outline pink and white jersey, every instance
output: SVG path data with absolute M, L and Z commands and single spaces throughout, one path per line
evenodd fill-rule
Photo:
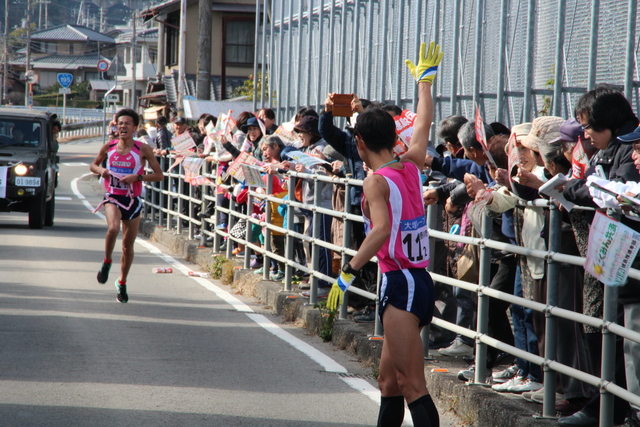
M 126 155 L 121 155 L 117 153 L 117 148 L 118 140 L 115 140 L 110 143 L 107 156 L 107 168 L 112 174 L 109 179 L 102 181 L 107 192 L 114 195 L 129 195 L 129 185 L 121 183 L 117 175 L 122 176 L 133 174 L 142 174 L 144 171 L 142 164 L 140 153 L 140 142 L 136 140 L 130 152 Z M 133 197 L 137 197 L 141 195 L 142 191 L 142 183 L 137 181 L 132 184 Z
M 389 271 L 412 268 L 426 268 L 429 263 L 429 237 L 422 195 L 422 181 L 420 173 L 416 165 L 410 162 L 405 162 L 402 169 L 396 169 L 389 167 L 384 167 L 374 172 L 386 179 L 390 190 L 388 208 L 391 226 L 391 236 L 377 253 L 380 269 L 384 274 Z M 366 234 L 370 231 L 372 226 L 371 220 L 363 214 Z M 363 196 L 362 202 L 363 210 L 365 201 Z

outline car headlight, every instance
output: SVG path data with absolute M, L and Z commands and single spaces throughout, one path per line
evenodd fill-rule
M 14 173 L 19 176 L 24 176 L 28 171 L 28 167 L 23 164 L 19 164 L 14 167 Z

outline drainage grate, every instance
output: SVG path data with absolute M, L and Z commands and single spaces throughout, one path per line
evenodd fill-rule
M 376 381 L 376 379 L 371 375 L 366 375 L 350 373 L 346 373 L 329 371 L 318 371 L 324 374 L 329 374 L 338 376 L 344 378 L 352 378 L 363 379 L 367 380 Z

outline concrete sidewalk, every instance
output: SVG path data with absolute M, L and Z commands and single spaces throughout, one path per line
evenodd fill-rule
M 440 411 L 452 411 L 468 425 L 505 427 L 522 426 L 557 426 L 557 421 L 534 418 L 542 411 L 542 405 L 527 402 L 518 395 L 494 392 L 491 388 L 480 385 L 468 385 L 457 379 L 457 372 L 469 365 L 461 359 L 442 356 L 433 350 L 425 363 L 425 373 L 428 387 Z M 319 308 L 306 305 L 308 299 L 300 296 L 299 292 L 284 292 L 282 282 L 263 281 L 261 276 L 252 274 L 252 270 L 244 270 L 240 268 L 240 262 L 236 262 L 233 287 L 240 291 L 246 296 L 254 297 L 282 318 L 284 322 L 296 322 L 318 336 L 326 331 L 326 318 Z M 381 352 L 382 341 L 378 339 L 371 339 L 374 327 L 373 323 L 356 323 L 351 320 L 336 320 L 333 325 L 332 341 L 336 347 L 348 351 L 357 357 L 363 363 L 371 367 L 371 373 L 375 375 Z M 156 224 L 143 219 L 140 229 L 145 236 L 166 246 L 177 256 L 199 265 L 205 270 L 210 271 L 213 259 L 211 248 L 198 248 L 198 242 L 188 239 L 186 235 L 179 235 L 174 230 L 168 231 Z M 446 369 L 449 372 L 432 372 L 433 368 Z M 496 371 L 508 366 L 496 367 Z

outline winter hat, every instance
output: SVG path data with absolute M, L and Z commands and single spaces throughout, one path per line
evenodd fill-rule
M 560 127 L 564 120 L 563 118 L 554 116 L 542 116 L 533 120 L 530 132 L 527 136 L 523 137 L 521 141 L 522 145 L 538 153 L 540 144 L 546 144 L 559 137 L 560 133 L 559 134 Z
M 294 131 L 300 131 L 309 133 L 313 135 L 321 138 L 318 128 L 319 121 L 317 117 L 309 116 L 304 116 L 300 121 L 294 128 Z
M 583 140 L 585 139 L 584 134 L 584 130 L 581 125 L 577 122 L 575 118 L 571 118 L 571 119 L 564 121 L 560 127 L 559 132 L 559 137 L 549 143 L 558 143 L 562 141 L 573 142 L 577 142 L 579 138 Z
M 241 126 L 241 131 L 246 134 L 248 130 L 248 127 L 260 127 L 258 121 L 259 120 L 255 117 L 250 117 L 245 123 L 245 124 Z
M 515 135 L 518 140 L 522 140 L 522 138 L 527 136 L 531 130 L 532 123 L 529 122 L 516 125 L 511 128 L 511 135 L 516 134 Z M 508 154 L 512 147 L 514 141 L 509 141 L 505 147 L 505 152 Z

